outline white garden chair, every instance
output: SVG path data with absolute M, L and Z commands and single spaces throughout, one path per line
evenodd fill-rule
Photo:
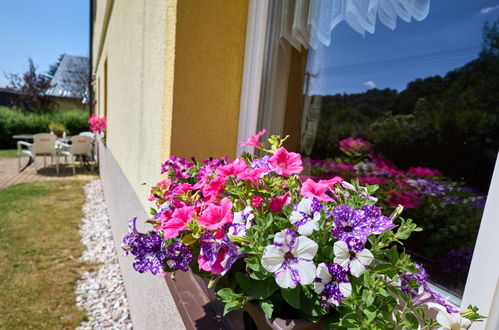
M 79 135 L 82 136 L 87 136 L 92 138 L 92 140 L 94 139 L 95 135 L 94 133 L 89 131 L 84 131 L 86 132 L 80 132 Z
M 55 135 L 48 133 L 41 133 L 33 135 L 33 143 L 29 143 L 24 141 L 17 141 L 18 157 L 18 169 L 21 170 L 21 157 L 26 156 L 30 157 L 30 161 L 33 160 L 33 164 L 36 170 L 36 156 L 44 156 L 44 167 L 46 167 L 46 156 L 50 156 L 53 164 L 53 157 L 57 155 L 56 140 L 57 137 Z M 59 172 L 58 161 L 57 156 L 56 158 L 56 169 L 57 175 Z
M 59 155 L 70 158 L 73 166 L 73 174 L 76 174 L 75 167 L 75 156 L 87 156 L 92 160 L 92 138 L 87 136 L 83 136 L 79 135 L 80 136 L 73 136 L 71 139 L 71 145 L 63 143 L 58 144 L 60 145 Z M 93 170 L 93 162 L 90 162 L 92 172 Z M 83 157 L 82 162 L 83 164 Z

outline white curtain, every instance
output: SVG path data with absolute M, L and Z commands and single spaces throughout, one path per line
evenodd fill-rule
M 365 36 L 365 32 L 374 33 L 377 19 L 386 26 L 392 30 L 396 28 L 397 18 L 409 23 L 413 19 L 420 21 L 425 19 L 429 12 L 430 0 L 283 0 L 281 31 L 281 37 L 288 41 L 293 47 L 299 50 L 303 48 L 316 48 L 319 42 L 326 46 L 330 46 L 332 31 L 340 22 L 345 21 L 352 29 Z

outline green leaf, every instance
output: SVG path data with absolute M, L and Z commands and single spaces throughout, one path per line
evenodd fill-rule
M 325 308 L 321 298 L 315 294 L 308 296 L 304 294 L 301 294 L 300 309 L 305 313 L 310 316 L 314 317 L 318 317 L 326 315 L 329 311 Z
M 298 286 L 294 289 L 281 289 L 281 293 L 284 299 L 288 304 L 297 309 L 300 309 L 301 303 L 300 304 L 301 291 L 300 286 Z
M 358 325 L 357 320 L 358 316 L 356 313 L 352 312 L 350 313 L 348 313 L 343 316 L 340 321 L 339 324 L 341 327 L 350 328 L 359 328 Z
M 273 311 L 274 307 L 273 303 L 269 300 L 263 300 L 258 303 L 264 312 L 266 316 L 266 317 L 270 319 L 272 316 Z
M 419 322 L 415 315 L 411 313 L 407 313 L 406 316 L 407 321 L 410 323 L 411 327 L 411 328 L 416 329 L 419 327 Z
M 262 265 L 261 264 L 260 260 L 257 256 L 253 256 L 255 257 L 245 258 L 246 265 L 247 264 L 251 270 L 256 271 L 260 271 L 264 270 Z
M 231 302 L 226 303 L 224 307 L 224 311 L 223 314 L 224 316 L 231 311 L 236 310 L 240 308 L 240 305 L 235 301 L 229 301 Z
M 382 263 L 377 265 L 376 265 L 373 270 L 376 272 L 382 273 L 387 271 L 391 269 L 392 269 L 393 266 L 390 264 L 386 263 Z
M 228 300 L 234 296 L 235 294 L 231 288 L 225 288 L 220 290 L 216 293 L 218 297 L 221 297 L 219 298 L 225 301 Z
M 278 288 L 274 278 L 269 278 L 262 280 L 255 280 L 251 279 L 247 276 L 240 272 L 236 272 L 236 278 L 237 282 L 241 287 L 245 293 L 249 296 L 259 299 L 264 299 L 268 297 L 274 293 Z
M 391 251 L 391 254 L 390 261 L 392 265 L 396 265 L 398 260 L 398 254 L 397 247 L 394 245 L 393 245 L 390 251 Z
M 368 307 L 372 305 L 375 299 L 375 296 L 368 290 L 364 290 L 362 294 L 362 298 L 366 306 Z

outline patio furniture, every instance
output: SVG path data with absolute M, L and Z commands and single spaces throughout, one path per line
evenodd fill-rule
M 92 138 L 93 141 L 95 137 L 95 134 L 94 133 L 89 131 L 84 131 L 86 132 L 80 132 L 79 135 L 82 136 L 87 136 Z
M 71 145 L 64 143 L 60 142 L 59 144 L 60 148 L 58 154 L 62 156 L 70 157 L 72 162 L 73 168 L 73 174 L 76 174 L 75 167 L 75 161 L 74 157 L 81 156 L 82 162 L 83 164 L 83 157 L 88 156 L 91 160 L 93 155 L 92 149 L 93 145 L 92 146 L 93 138 L 86 136 L 79 136 L 75 136 L 71 137 Z M 92 172 L 93 170 L 93 164 L 94 163 L 90 162 Z
M 33 135 L 33 143 L 29 143 L 24 141 L 17 141 L 18 157 L 18 168 L 20 172 L 32 163 L 33 163 L 36 170 L 36 156 L 44 156 L 44 166 L 46 166 L 46 156 L 50 156 L 53 164 L 53 158 L 57 155 L 56 136 L 49 133 L 41 133 Z M 30 157 L 27 165 L 21 170 L 21 156 L 26 156 Z M 59 172 L 58 161 L 56 156 L 56 169 L 57 175 Z

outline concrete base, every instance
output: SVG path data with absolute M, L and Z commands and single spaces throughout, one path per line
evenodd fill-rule
M 149 274 L 141 274 L 132 269 L 133 257 L 123 257 L 123 252 L 120 247 L 123 238 L 128 231 L 127 221 L 134 217 L 138 217 L 137 226 L 138 230 L 142 232 L 152 229 L 142 221 L 148 218 L 147 214 L 138 200 L 127 179 L 109 149 L 99 141 L 99 160 L 101 179 L 109 214 L 114 241 L 117 248 L 117 253 L 126 291 L 132 322 L 135 329 L 145 329 L 149 330 L 162 329 L 185 329 L 184 324 L 164 278 Z

